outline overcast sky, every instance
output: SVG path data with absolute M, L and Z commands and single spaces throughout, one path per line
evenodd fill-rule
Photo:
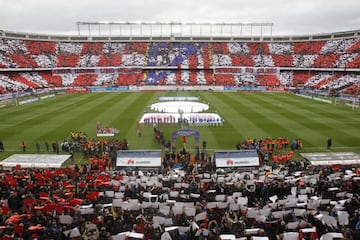
M 27 32 L 61 34 L 77 33 L 76 21 L 148 21 L 225 22 L 270 22 L 275 24 L 272 30 L 273 35 L 298 35 L 335 32 L 360 29 L 360 0 L 345 0 L 339 1 L 329 0 L 203 0 L 93 0 L 0 0 L 0 30 Z

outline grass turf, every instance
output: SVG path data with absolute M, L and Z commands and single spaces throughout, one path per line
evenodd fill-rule
M 141 137 L 137 136 L 137 121 L 152 103 L 156 102 L 159 96 L 199 96 L 202 102 L 209 103 L 211 112 L 216 111 L 225 119 L 224 127 L 190 127 L 200 131 L 200 142 L 206 139 L 208 152 L 216 150 L 235 149 L 235 145 L 248 137 L 252 138 L 271 137 L 269 138 L 287 137 L 291 140 L 301 138 L 304 147 L 301 152 L 313 152 L 326 151 L 326 141 L 330 136 L 333 140 L 332 151 L 350 151 L 360 153 L 360 112 L 349 107 L 324 103 L 285 93 L 250 93 L 190 92 L 122 92 L 114 93 L 71 94 L 62 95 L 25 105 L 0 109 L 0 140 L 4 142 L 6 153 L 0 153 L 0 160 L 14 153 L 20 153 L 22 150 L 20 144 L 23 139 L 27 145 L 27 152 L 36 152 L 36 141 L 40 142 L 41 152 L 45 152 L 45 141 L 51 142 L 56 141 L 61 142 L 65 139 L 70 139 L 70 131 L 79 131 L 86 132 L 89 138 L 96 138 L 95 126 L 97 120 L 101 121 L 103 127 L 117 127 L 120 132 L 115 138 L 120 139 L 127 138 L 131 149 L 159 149 L 159 144 L 154 139 L 152 126 L 144 126 Z M 164 133 L 166 139 L 170 140 L 172 131 L 181 128 L 177 125 L 158 126 Z M 190 150 L 194 145 L 194 140 L 190 138 L 186 145 Z M 182 144 L 179 136 L 177 143 L 178 150 Z

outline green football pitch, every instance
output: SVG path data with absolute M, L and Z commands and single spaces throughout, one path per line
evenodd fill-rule
M 291 141 L 299 137 L 303 144 L 302 152 L 313 152 L 330 151 L 326 149 L 326 141 L 330 136 L 334 142 L 331 151 L 344 152 L 353 152 L 360 153 L 360 111 L 347 106 L 330 104 L 308 99 L 285 93 L 249 93 L 191 92 L 136 92 L 73 94 L 60 95 L 29 104 L 15 107 L 0 108 L 0 139 L 4 142 L 5 152 L 0 154 L 0 160 L 14 153 L 21 153 L 21 142 L 25 141 L 27 145 L 27 152 L 36 152 L 36 142 L 40 143 L 40 151 L 45 152 L 45 141 L 51 142 L 56 141 L 61 142 L 65 139 L 70 139 L 70 131 L 77 131 L 85 132 L 89 138 L 96 138 L 96 122 L 100 121 L 103 127 L 113 127 L 119 129 L 119 134 L 114 137 L 118 139 L 127 139 L 131 149 L 160 149 L 158 142 L 154 139 L 152 126 L 143 126 L 141 138 L 137 134 L 137 121 L 145 112 L 150 111 L 149 106 L 158 101 L 159 96 L 195 96 L 200 97 L 200 101 L 210 105 L 209 112 L 216 112 L 224 118 L 225 122 L 223 126 L 205 126 L 189 127 L 200 132 L 200 142 L 207 141 L 207 151 L 224 150 L 235 150 L 235 145 L 247 138 L 267 138 L 288 137 Z M 163 132 L 166 139 L 170 141 L 172 131 L 179 129 L 180 125 L 158 125 L 159 129 Z M 194 140 L 189 138 L 185 146 L 191 150 L 194 146 Z M 182 148 L 180 136 L 176 143 Z

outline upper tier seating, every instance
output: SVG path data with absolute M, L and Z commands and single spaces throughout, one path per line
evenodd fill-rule
M 283 42 L 122 42 L 57 42 L 0 38 L 0 69 L 4 70 L 1 74 L 0 88 L 2 92 L 23 90 L 37 88 L 79 86 L 92 86 L 155 85 L 229 85 L 233 86 L 258 84 L 268 86 L 304 86 L 312 88 L 343 88 L 359 81 L 358 75 L 350 70 L 360 68 L 360 38 L 338 39 L 315 41 Z M 276 68 L 280 75 L 252 75 L 220 74 L 213 70 L 217 67 L 265 67 Z M 90 72 L 70 72 L 56 73 L 52 70 L 60 68 L 78 69 L 90 69 Z M 329 69 L 349 70 L 335 75 Z M 93 70 L 103 68 L 112 70 L 108 71 Z M 323 69 L 322 73 L 315 69 Z M 309 72 L 308 68 L 315 68 Z
M 261 67 L 332 68 L 359 68 L 360 38 L 323 40 L 319 41 L 293 42 L 234 42 L 230 43 L 222 42 L 215 43 L 181 42 L 135 42 L 121 43 L 111 42 L 107 43 L 97 42 L 56 42 L 25 40 L 18 40 L 3 38 L 0 42 L 0 68 L 45 68 L 68 67 L 93 67 L 116 66 L 169 66 L 185 68 L 208 68 L 212 66 L 246 66 Z

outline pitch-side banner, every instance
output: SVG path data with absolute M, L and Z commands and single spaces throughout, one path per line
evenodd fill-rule
M 243 167 L 257 167 L 260 165 L 259 158 L 256 152 L 256 151 L 241 150 L 239 151 L 230 151 L 224 152 L 226 151 L 218 152 L 220 151 L 215 152 L 215 163 L 216 167 L 221 168 Z
M 118 151 L 117 155 L 116 166 L 119 167 L 161 167 L 161 151 L 151 150 L 139 150 L 135 151 L 131 150 L 126 150 L 124 151 Z

